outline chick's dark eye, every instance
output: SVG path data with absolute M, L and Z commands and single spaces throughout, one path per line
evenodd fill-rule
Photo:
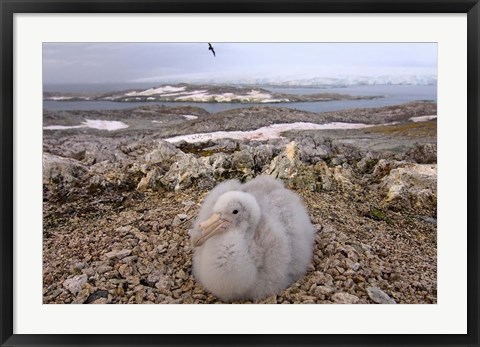
M 236 209 L 231 212 L 234 214 L 238 214 L 238 209 L 237 211 Z

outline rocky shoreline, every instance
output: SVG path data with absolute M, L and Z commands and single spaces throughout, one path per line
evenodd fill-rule
M 226 179 L 235 178 L 245 181 L 261 174 L 268 174 L 283 180 L 287 186 L 302 196 L 316 229 L 314 257 L 307 275 L 279 294 L 265 299 L 260 303 L 436 303 L 436 218 L 437 210 L 436 121 L 413 122 L 411 118 L 436 114 L 436 105 L 431 103 L 414 103 L 387 108 L 355 110 L 317 114 L 293 110 L 256 107 L 211 114 L 199 108 L 171 108 L 152 106 L 128 110 L 87 112 L 90 118 L 125 121 L 129 128 L 110 132 L 85 128 L 44 131 L 43 180 L 44 188 L 43 303 L 218 303 L 217 299 L 204 290 L 191 276 L 191 250 L 187 233 L 204 197 L 215 184 Z M 166 137 L 222 129 L 249 130 L 270 124 L 303 121 L 318 123 L 342 120 L 378 124 L 370 128 L 350 130 L 292 131 L 282 133 L 282 138 L 260 141 L 222 139 L 197 143 L 163 141 Z M 75 126 L 87 111 L 44 112 L 44 125 L 61 124 Z M 152 120 L 162 121 L 161 126 L 152 126 Z M 185 119 L 184 114 L 195 115 L 197 119 Z

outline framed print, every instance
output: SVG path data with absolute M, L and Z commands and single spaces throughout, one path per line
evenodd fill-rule
M 7 346 L 32 345 L 349 345 L 478 345 L 478 101 L 479 1 L 406 2 L 402 1 L 226 2 L 181 1 L 121 2 L 1 1 L 2 34 L 1 265 L 1 344 Z

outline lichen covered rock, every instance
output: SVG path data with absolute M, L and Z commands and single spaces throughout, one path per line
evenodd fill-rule
M 87 171 L 87 167 L 80 162 L 74 159 L 61 157 L 48 153 L 44 153 L 42 162 L 43 162 L 43 183 L 58 182 L 62 181 L 70 183 L 76 181 L 82 177 Z
M 194 184 L 199 187 L 213 187 L 215 181 L 213 177 L 213 169 L 208 163 L 208 158 L 197 158 L 189 153 L 188 155 L 184 155 L 177 161 L 172 164 L 169 170 L 160 180 L 161 184 L 168 189 L 179 190 L 187 188 Z
M 436 210 L 437 198 L 437 164 L 408 164 L 403 167 L 391 170 L 389 175 L 384 177 L 381 182 L 381 187 L 385 196 L 384 203 L 388 206 L 397 208 L 402 207 L 411 207 L 421 209 Z

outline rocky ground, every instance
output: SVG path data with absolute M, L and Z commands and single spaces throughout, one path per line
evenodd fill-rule
M 361 122 L 400 123 L 356 130 L 294 131 L 283 134 L 284 138 L 260 142 L 224 140 L 192 144 L 184 142 L 173 144 L 163 141 L 164 137 L 187 133 L 188 129 L 218 129 L 219 114 L 210 114 L 200 109 L 147 107 L 131 110 L 90 112 L 89 118 L 121 120 L 130 124 L 129 128 L 111 132 L 90 129 L 44 130 L 43 182 L 44 186 L 43 275 L 43 303 L 219 303 L 217 299 L 204 290 L 191 275 L 191 250 L 187 233 L 204 197 L 217 182 L 231 178 L 245 181 L 259 174 L 269 174 L 283 180 L 287 186 L 302 196 L 316 230 L 314 257 L 306 275 L 287 289 L 258 303 L 437 303 L 436 206 L 436 121 L 410 123 L 409 117 L 436 114 L 436 106 L 427 102 L 387 108 L 314 114 L 283 109 L 276 110 L 263 107 L 238 110 L 235 125 L 242 130 L 275 122 L 348 120 L 357 112 Z M 79 112 L 45 112 L 44 124 L 73 124 L 86 114 Z M 187 113 L 199 115 L 197 120 L 187 122 L 179 116 Z M 151 118 L 164 121 L 164 127 L 152 129 Z M 222 114 L 228 120 L 233 110 Z M 266 114 L 265 118 L 257 120 L 259 114 Z

